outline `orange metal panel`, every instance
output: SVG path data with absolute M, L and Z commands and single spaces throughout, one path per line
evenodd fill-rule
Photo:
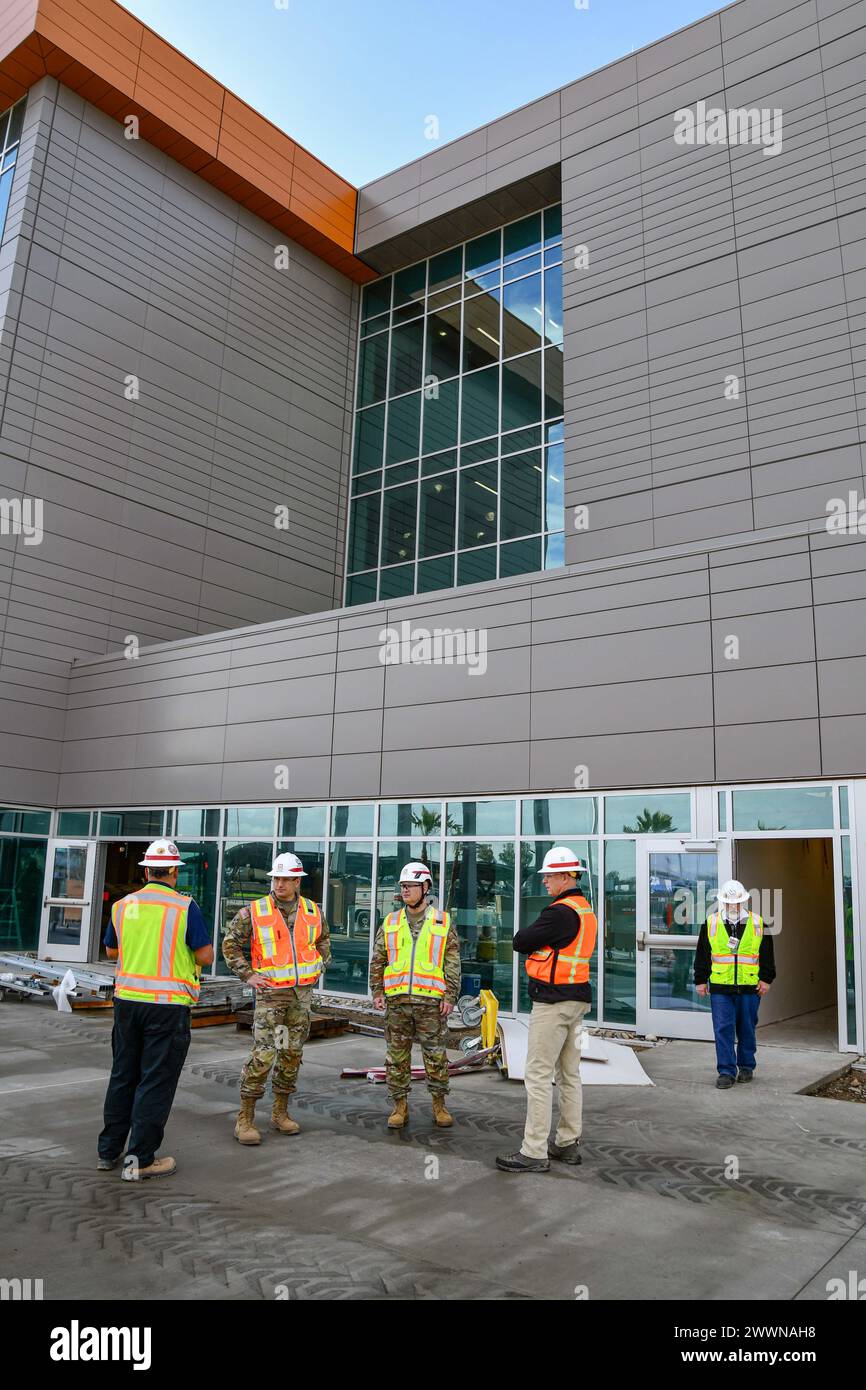
M 88 66 L 98 75 L 124 90 L 124 83 L 134 83 L 143 26 L 112 0 L 38 0 L 37 29 L 42 37 Z
M 141 104 L 192 141 L 200 143 L 208 153 L 216 154 L 225 89 L 157 36 L 145 30 L 142 36 L 138 70 L 133 95 Z
M 375 272 L 353 255 L 357 190 L 112 0 L 0 0 L 0 99 L 9 102 L 19 99 L 42 75 L 51 75 L 118 120 L 135 113 L 140 117 L 142 137 L 359 283 L 375 277 Z

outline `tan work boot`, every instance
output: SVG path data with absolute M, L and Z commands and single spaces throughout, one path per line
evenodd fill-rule
M 271 1119 L 271 1127 L 283 1134 L 291 1135 L 300 1132 L 300 1125 L 288 1115 L 287 1108 L 288 1097 L 284 1095 L 274 1095 Z
M 394 1108 L 387 1122 L 387 1127 L 391 1129 L 396 1129 L 404 1127 L 408 1124 L 408 1103 L 406 1097 L 402 1097 L 394 1100 Z
M 454 1122 L 452 1116 L 446 1108 L 444 1095 L 438 1094 L 432 1095 L 432 1104 L 434 1120 L 437 1127 L 451 1127 Z
M 122 1180 L 131 1181 L 171 1175 L 176 1171 L 177 1165 L 173 1157 L 168 1156 L 160 1158 L 155 1158 L 149 1166 L 139 1167 L 134 1164 L 125 1165 L 121 1175 Z
M 245 1097 L 241 1096 L 241 1106 L 237 1119 L 234 1131 L 234 1136 L 242 1145 L 259 1145 L 261 1141 L 261 1133 L 255 1128 L 254 1121 L 256 1099 L 252 1097 Z

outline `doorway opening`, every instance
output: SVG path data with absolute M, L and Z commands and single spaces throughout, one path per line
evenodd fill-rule
M 761 1002 L 758 1031 L 758 1045 L 779 1045 L 833 1051 L 839 1048 L 836 913 L 832 838 L 770 838 L 735 840 L 735 875 L 758 901 L 768 930 L 772 932 L 777 976 L 773 987 Z
M 117 841 L 103 844 L 104 864 L 97 941 L 94 945 L 94 960 L 107 961 L 106 950 L 103 941 L 114 903 L 145 884 L 145 871 L 137 866 L 142 857 L 147 843 L 140 841 Z

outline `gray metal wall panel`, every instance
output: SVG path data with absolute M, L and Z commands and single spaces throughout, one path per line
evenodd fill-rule
M 757 541 L 746 532 L 709 553 L 609 560 L 551 575 L 410 598 L 387 605 L 286 620 L 265 628 L 153 648 L 136 663 L 103 658 L 74 666 L 61 801 L 117 803 L 145 785 L 152 801 L 195 801 L 204 786 L 213 799 L 259 802 L 304 798 L 400 796 L 570 789 L 578 767 L 587 767 L 590 788 L 866 774 L 866 743 L 850 736 L 862 716 L 862 663 L 866 659 L 865 536 L 832 537 L 824 531 Z M 486 638 L 486 669 L 474 675 L 466 665 L 382 664 L 383 632 L 406 621 L 411 630 L 478 628 Z M 124 743 L 136 745 L 132 770 Z M 287 767 L 288 787 L 274 779 Z
M 143 141 L 126 141 L 122 127 L 50 78 L 31 90 L 0 260 L 0 447 L 4 486 L 44 500 L 46 538 L 40 547 L 4 546 L 0 664 L 0 802 L 13 796 L 3 768 L 15 769 L 28 751 L 35 772 L 60 771 L 62 728 L 46 718 L 38 746 L 16 737 L 28 720 L 7 692 L 13 684 L 38 709 L 38 672 L 21 671 L 20 654 L 49 651 L 62 660 L 121 649 L 129 633 L 143 645 L 332 607 L 341 589 L 357 289 L 340 274 L 292 242 L 287 271 L 273 265 L 281 234 Z M 123 384 L 131 373 L 141 381 L 139 399 L 126 400 Z M 277 505 L 289 507 L 289 532 L 273 525 Z

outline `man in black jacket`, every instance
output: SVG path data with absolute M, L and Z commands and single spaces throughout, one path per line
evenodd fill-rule
M 751 896 L 739 881 L 729 879 L 719 891 L 719 913 L 713 912 L 701 927 L 694 963 L 694 979 L 698 995 L 710 994 L 718 1071 L 717 1088 L 728 1089 L 738 1082 L 751 1082 L 756 1063 L 756 1028 L 760 1000 L 768 991 L 776 975 L 772 936 L 767 935 L 761 918 L 747 907 Z
M 577 875 L 585 869 L 573 851 L 558 845 L 546 854 L 541 877 L 551 902 L 533 923 L 519 930 L 513 940 L 514 950 L 529 956 L 526 962 L 531 1008 L 525 1075 L 527 1113 L 524 1137 L 519 1152 L 497 1157 L 496 1167 L 509 1172 L 548 1171 L 550 1157 L 575 1166 L 582 1161 L 579 1146 L 582 1129 L 582 1092 L 579 1068 L 581 1024 L 593 1001 L 588 967 L 597 936 L 597 919 L 577 887 Z M 554 1142 L 550 1142 L 554 1078 L 559 1088 L 560 1116 Z

